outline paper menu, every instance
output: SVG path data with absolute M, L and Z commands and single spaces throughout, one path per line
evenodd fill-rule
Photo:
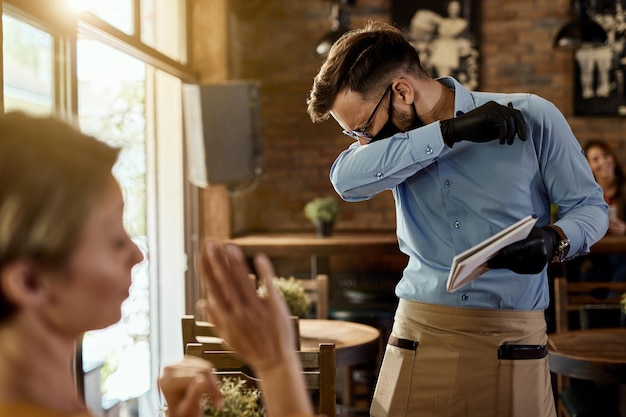
M 447 283 L 447 292 L 454 292 L 484 273 L 489 270 L 486 264 L 488 260 L 494 256 L 499 250 L 511 244 L 526 238 L 535 224 L 537 219 L 534 215 L 530 215 L 517 222 L 478 244 L 454 257 Z

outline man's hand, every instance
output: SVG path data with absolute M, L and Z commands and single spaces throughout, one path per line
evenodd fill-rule
M 541 272 L 546 265 L 550 260 L 559 241 L 558 233 L 553 229 L 547 226 L 542 227 L 534 227 L 527 238 L 509 245 L 500 250 L 499 253 L 488 261 L 487 266 L 491 269 L 509 269 L 514 272 L 521 274 L 535 274 Z
M 506 106 L 501 105 L 493 101 L 491 101 L 475 109 L 455 118 L 440 121 L 441 129 L 445 143 L 451 148 L 456 142 L 464 140 L 475 142 L 488 142 L 499 138 L 500 144 L 513 144 L 516 135 L 522 140 L 527 140 L 527 126 L 521 112 L 513 108 L 512 103 L 510 103 Z

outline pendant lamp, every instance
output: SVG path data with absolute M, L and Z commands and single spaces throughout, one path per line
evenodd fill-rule
M 348 25 L 349 19 L 348 14 L 344 7 L 343 0 L 339 3 L 333 4 L 330 17 L 331 23 L 331 29 L 321 37 L 317 44 L 315 52 L 318 56 L 326 58 L 333 44 L 346 32 L 351 29 Z
M 574 14 L 574 18 L 560 29 L 554 41 L 554 47 L 558 49 L 571 50 L 586 47 L 593 47 L 607 45 L 608 41 L 607 33 L 599 24 L 592 20 L 588 13 L 589 5 L 589 1 L 585 0 L 574 0 L 573 6 Z

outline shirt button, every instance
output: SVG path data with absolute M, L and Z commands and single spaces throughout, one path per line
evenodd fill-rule
M 467 301 L 469 297 L 468 294 L 463 294 L 462 293 L 461 298 L 463 301 Z
M 446 180 L 444 184 L 446 186 L 444 187 L 449 187 L 451 186 L 451 182 L 448 180 Z
M 381 179 L 383 178 L 383 174 L 379 172 L 379 173 L 376 174 L 377 179 Z
M 454 223 L 454 227 L 456 228 L 460 228 L 461 224 L 459 221 L 455 221 Z
M 433 153 L 433 149 L 429 146 L 427 146 L 426 150 L 426 154 L 430 155 L 431 154 Z
M 456 112 L 456 117 L 462 116 L 464 113 L 464 112 L 459 110 L 459 111 Z

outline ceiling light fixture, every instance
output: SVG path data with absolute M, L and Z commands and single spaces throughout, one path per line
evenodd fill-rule
M 606 31 L 596 22 L 592 20 L 588 13 L 589 3 L 587 0 L 574 0 L 573 4 L 574 18 L 560 29 L 554 41 L 554 47 L 558 49 L 571 50 L 586 47 L 590 47 L 603 46 L 608 44 L 608 37 Z
M 315 52 L 318 56 L 323 57 L 327 56 L 333 44 L 346 32 L 350 30 L 348 23 L 349 21 L 349 17 L 347 12 L 344 7 L 347 2 L 344 0 L 341 1 L 332 5 L 330 20 L 331 22 L 331 27 L 329 31 L 321 37 L 317 44 Z

